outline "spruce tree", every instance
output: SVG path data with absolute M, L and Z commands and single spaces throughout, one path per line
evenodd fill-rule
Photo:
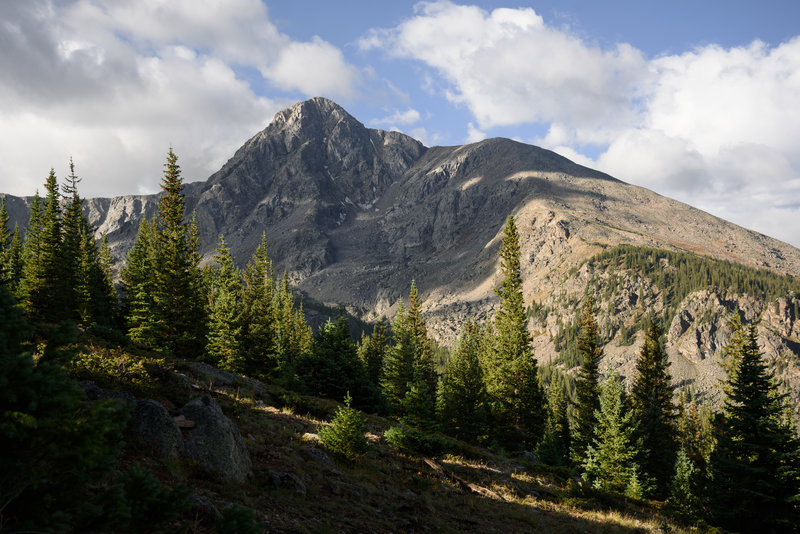
M 598 328 L 595 317 L 594 302 L 592 296 L 587 296 L 585 300 L 579 326 L 580 331 L 577 346 L 581 363 L 575 385 L 576 393 L 576 412 L 570 454 L 572 461 L 577 465 L 581 465 L 585 459 L 586 451 L 593 439 L 594 431 L 597 422 L 595 414 L 599 407 L 599 374 L 598 367 L 603 354 L 599 341 Z
M 548 388 L 548 416 L 544 436 L 536 450 L 540 460 L 550 465 L 558 466 L 563 465 L 568 465 L 572 438 L 568 416 L 568 404 L 566 392 L 563 384 L 552 379 Z
M 371 335 L 367 336 L 362 331 L 362 337 L 359 346 L 359 357 L 365 370 L 369 382 L 379 388 L 383 378 L 383 363 L 388 346 L 386 319 L 382 318 L 374 325 Z
M 68 317 L 67 309 L 68 303 L 67 287 L 64 281 L 63 264 L 61 260 L 61 216 L 60 197 L 55 172 L 51 169 L 45 184 L 47 193 L 42 205 L 38 202 L 39 196 L 35 196 L 31 208 L 29 227 L 25 240 L 23 278 L 20 284 L 21 300 L 28 316 L 38 323 L 57 323 Z
M 4 283 L 6 283 L 9 291 L 12 295 L 18 293 L 19 285 L 23 270 L 23 248 L 18 225 L 15 225 L 14 231 L 11 238 L 8 248 L 6 249 L 3 257 L 0 275 Z
M 460 339 L 447 364 L 445 372 L 440 381 L 437 397 L 437 414 L 442 430 L 449 435 L 474 443 L 481 441 L 488 435 L 490 415 L 486 390 L 479 358 L 479 350 L 481 343 L 481 333 L 477 325 L 468 320 L 463 327 Z
M 698 495 L 696 480 L 698 476 L 694 463 L 685 450 L 681 449 L 677 452 L 673 478 L 670 485 L 669 496 L 665 504 L 665 510 L 674 517 L 685 522 L 695 521 L 702 516 L 702 502 Z
M 721 416 L 716 420 L 717 445 L 711 456 L 712 471 L 711 512 L 713 521 L 723 527 L 746 532 L 785 532 L 799 525 L 798 496 L 800 492 L 800 446 L 791 420 L 785 417 L 787 395 L 779 392 L 774 379 L 762 357 L 758 344 L 755 326 L 751 325 L 747 331 L 745 343 L 739 348 L 734 345 L 736 368 L 725 384 L 726 395 Z
M 87 258 L 82 257 L 85 248 L 84 239 L 84 219 L 82 209 L 82 204 L 77 187 L 80 180 L 75 173 L 74 162 L 70 159 L 70 172 L 62 189 L 64 197 L 68 200 L 62 218 L 62 230 L 63 235 L 60 258 L 62 263 L 62 271 L 63 281 L 66 287 L 69 302 L 68 311 L 69 317 L 77 322 L 86 317 L 90 299 L 89 295 L 88 264 Z
M 383 367 L 383 393 L 395 415 L 421 421 L 428 426 L 432 425 L 435 414 L 435 397 L 438 380 L 433 363 L 433 351 L 431 342 L 427 335 L 427 328 L 425 319 L 421 312 L 421 307 L 415 282 L 412 281 L 409 297 L 409 306 L 407 310 L 401 305 L 398 310 L 393 324 L 394 344 L 388 351 L 385 357 Z M 412 398 L 405 400 L 409 393 Z
M 242 344 L 247 364 L 248 374 L 263 378 L 274 378 L 277 372 L 278 366 L 275 343 L 276 329 L 275 295 L 276 291 L 275 277 L 272 263 L 267 251 L 266 235 L 264 232 L 260 244 L 243 272 L 242 315 Z
M 206 323 L 204 297 L 199 291 L 202 286 L 196 235 L 188 224 L 183 222 L 184 212 L 183 184 L 177 157 L 170 147 L 161 185 L 162 189 L 155 224 L 156 236 L 155 300 L 161 328 L 159 346 L 180 356 L 196 357 L 201 353 L 205 343 L 205 329 Z
M 154 229 L 152 224 L 143 218 L 140 223 L 136 239 L 129 253 L 127 262 L 121 272 L 123 297 L 123 312 L 130 339 L 135 343 L 152 348 L 158 348 L 162 327 L 155 300 L 155 284 L 154 272 L 156 265 L 156 250 Z
M 495 332 L 492 350 L 486 355 L 484 370 L 494 423 L 504 442 L 512 447 L 533 446 L 541 439 L 544 428 L 546 413 L 545 397 L 538 378 L 538 367 L 532 351 L 530 335 L 527 328 L 527 316 L 522 293 L 519 238 L 513 216 L 509 216 L 503 231 L 503 239 L 499 253 L 503 278 L 496 292 L 500 298 L 500 308 L 494 320 Z
M 357 410 L 351 407 L 352 397 L 348 392 L 344 398 L 344 405 L 338 409 L 330 425 L 321 427 L 318 435 L 325 446 L 334 453 L 352 461 L 365 454 L 369 447 L 365 435 L 364 428 L 365 420 L 363 415 Z
M 357 354 L 357 347 L 350 334 L 348 320 L 341 313 L 335 321 L 328 320 L 315 335 L 311 354 L 307 357 L 302 358 L 296 370 L 305 383 L 310 394 L 332 398 L 342 398 L 349 392 L 356 394 L 360 406 L 372 408 L 376 403 L 375 395 L 369 386 L 362 366 Z
M 295 300 L 288 281 L 288 275 L 284 272 L 281 283 L 277 287 L 273 299 L 273 308 L 275 315 L 275 352 L 278 365 L 278 374 L 282 382 L 287 385 L 293 385 L 296 378 L 295 367 L 298 358 L 305 354 L 310 354 L 313 346 L 313 336 L 311 330 L 306 323 L 302 305 L 295 307 Z
M 241 287 L 240 277 L 223 236 L 221 236 L 214 260 L 218 267 L 211 286 L 210 305 L 206 351 L 209 359 L 224 369 L 242 374 L 247 371 L 245 358 L 241 343 L 241 336 L 242 332 L 240 299 Z
M 583 466 L 585 471 L 584 475 L 596 488 L 624 493 L 632 481 L 642 481 L 642 473 L 635 461 L 637 450 L 633 438 L 632 412 L 628 408 L 622 383 L 615 373 L 611 373 L 600 386 L 600 409 L 596 411 L 597 424 L 595 428 L 593 443 L 588 447 Z
M 636 461 L 648 475 L 654 478 L 657 497 L 666 497 L 675 464 L 677 415 L 674 403 L 670 375 L 668 371 L 669 364 L 662 340 L 663 332 L 659 322 L 654 319 L 648 328 L 637 363 L 636 372 L 631 393 L 631 400 L 635 427 L 634 438 L 640 445 L 640 454 Z

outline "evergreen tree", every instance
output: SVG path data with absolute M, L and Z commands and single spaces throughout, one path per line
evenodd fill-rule
M 548 388 L 548 417 L 544 436 L 537 449 L 537 453 L 540 459 L 547 464 L 556 466 L 568 464 L 572 438 L 570 430 L 568 415 L 568 402 L 563 383 L 552 380 Z
M 643 474 L 635 461 L 637 452 L 633 439 L 632 413 L 626 405 L 626 396 L 621 382 L 615 373 L 611 373 L 602 384 L 600 388 L 600 408 L 596 413 L 597 424 L 595 428 L 593 444 L 589 446 L 583 466 L 585 470 L 584 477 L 591 481 L 594 487 L 624 493 L 633 480 L 640 484 Z
M 32 204 L 29 226 L 25 241 L 23 277 L 20 286 L 23 305 L 28 315 L 37 322 L 56 323 L 68 317 L 67 308 L 68 297 L 66 293 L 67 288 L 64 282 L 63 264 L 61 260 L 61 219 L 60 196 L 54 171 L 51 169 L 45 184 L 47 194 L 40 209 L 37 194 Z
M 62 218 L 62 230 L 63 234 L 60 257 L 62 264 L 62 275 L 68 298 L 68 314 L 71 319 L 77 322 L 88 315 L 87 309 L 90 301 L 88 272 L 89 266 L 88 258 L 83 256 L 85 246 L 84 225 L 85 221 L 82 210 L 82 204 L 77 187 L 80 180 L 75 174 L 74 163 L 70 158 L 70 172 L 62 189 L 64 197 L 68 199 Z
M 681 448 L 676 455 L 675 470 L 670 487 L 669 497 L 664 508 L 671 515 L 684 522 L 694 521 L 700 518 L 702 514 L 702 507 L 701 500 L 698 496 L 696 480 L 698 475 L 690 456 Z
M 241 286 L 240 277 L 223 236 L 221 236 L 214 260 L 218 268 L 211 287 L 210 302 L 209 324 L 206 349 L 208 357 L 224 369 L 243 374 L 247 371 L 245 358 L 241 344 L 242 327 L 240 317 L 240 298 Z
M 276 291 L 275 277 L 272 263 L 267 251 L 266 234 L 264 233 L 260 244 L 250 260 L 243 273 L 242 314 L 242 344 L 247 364 L 248 374 L 263 378 L 275 377 L 278 367 L 278 360 L 275 347 L 276 325 L 275 297 Z
M 653 477 L 655 481 L 656 496 L 665 498 L 675 465 L 676 443 L 675 428 L 677 417 L 671 385 L 671 378 L 668 371 L 669 363 L 661 340 L 663 333 L 660 324 L 657 320 L 653 320 L 648 328 L 637 363 L 636 372 L 631 393 L 631 399 L 635 428 L 634 437 L 640 445 L 640 454 L 636 461 L 649 476 Z
M 205 340 L 205 296 L 199 293 L 202 285 L 197 248 L 196 230 L 192 231 L 191 226 L 183 222 L 184 212 L 184 199 L 182 178 L 176 155 L 170 148 L 161 185 L 162 191 L 155 224 L 156 236 L 155 242 L 156 254 L 154 297 L 161 328 L 160 347 L 182 356 L 196 356 L 201 353 Z
M 282 382 L 287 385 L 293 385 L 296 379 L 295 366 L 298 359 L 301 355 L 310 354 L 313 344 L 313 335 L 306 322 L 302 306 L 295 308 L 294 298 L 288 280 L 288 275 L 284 272 L 282 280 L 278 286 L 273 299 L 273 308 L 275 315 L 274 330 L 275 334 L 275 352 L 278 365 L 278 373 Z
M 461 337 L 447 364 L 446 370 L 439 383 L 437 398 L 437 415 L 444 432 L 460 439 L 474 443 L 481 441 L 487 436 L 490 416 L 486 390 L 479 358 L 479 350 L 481 343 L 481 333 L 474 323 L 467 321 L 462 330 Z
M 19 280 L 21 269 L 21 245 L 18 226 L 15 226 L 13 234 L 9 228 L 10 218 L 7 212 L 5 201 L 5 197 L 0 199 L 0 284 L 6 284 L 10 293 L 14 293 Z
M 359 357 L 365 370 L 369 382 L 379 388 L 383 378 L 383 363 L 388 347 L 386 319 L 382 318 L 374 325 L 371 336 L 366 336 L 362 331 L 362 337 L 359 346 Z
M 67 354 L 53 343 L 48 343 L 42 352 L 39 346 L 35 355 L 30 341 L 32 333 L 19 308 L 8 293 L 6 287 L 0 283 L 0 415 L 0 506 L 3 518 L 3 528 L 15 532 L 88 532 L 88 521 L 100 519 L 105 513 L 102 506 L 105 492 L 101 482 L 108 474 L 121 444 L 122 432 L 127 422 L 129 410 L 120 403 L 86 403 L 82 392 L 69 379 L 59 363 Z
M 537 365 L 531 347 L 531 338 L 527 328 L 527 318 L 522 292 L 519 238 L 513 216 L 509 216 L 503 231 L 503 239 L 499 253 L 503 278 L 496 292 L 500 298 L 500 308 L 495 318 L 495 333 L 492 351 L 487 351 L 484 370 L 494 423 L 504 441 L 515 448 L 521 445 L 533 446 L 541 439 L 544 428 L 546 409 L 544 394 L 539 382 Z
M 800 492 L 800 446 L 791 421 L 786 419 L 786 394 L 779 393 L 773 377 L 767 368 L 758 345 L 755 327 L 751 325 L 747 331 L 746 343 L 740 348 L 734 346 L 731 351 L 737 366 L 725 385 L 726 396 L 722 415 L 716 420 L 717 446 L 711 456 L 713 477 L 711 506 L 712 518 L 721 526 L 745 532 L 783 532 L 797 527 L 800 522 L 798 499 Z
M 374 392 L 368 385 L 365 373 L 357 354 L 357 347 L 349 332 L 349 325 L 344 315 L 340 314 L 336 321 L 329 320 L 320 328 L 315 337 L 311 353 L 308 357 L 301 358 L 297 371 L 311 394 L 333 398 L 342 398 L 350 392 L 356 393 L 360 406 L 373 408 L 377 403 Z
M 155 280 L 153 276 L 156 265 L 156 250 L 154 230 L 152 224 L 143 218 L 140 224 L 136 240 L 128 255 L 128 261 L 121 271 L 122 285 L 124 298 L 123 303 L 123 312 L 131 341 L 152 348 L 157 348 L 162 327 L 161 318 L 158 314 L 155 299 Z
M 365 421 L 363 415 L 357 410 L 350 406 L 352 399 L 348 392 L 344 398 L 344 406 L 339 408 L 330 426 L 324 426 L 319 429 L 319 436 L 323 443 L 333 452 L 344 457 L 349 460 L 353 460 L 365 454 L 368 450 L 368 444 L 365 436 L 364 427 Z
M 401 303 L 393 323 L 394 344 L 387 353 L 383 365 L 383 380 L 382 384 L 384 395 L 395 415 L 421 421 L 427 426 L 433 426 L 435 415 L 435 393 L 438 380 L 433 363 L 433 351 L 430 340 L 427 336 L 427 326 L 422 313 L 415 282 L 412 281 L 409 297 L 409 307 L 406 311 Z M 405 399 L 410 393 L 411 399 Z
M 572 461 L 577 465 L 581 465 L 586 457 L 586 451 L 592 442 L 595 428 L 597 423 L 595 414 L 599 407 L 599 374 L 598 367 L 603 355 L 599 342 L 598 328 L 595 318 L 594 301 L 591 296 L 586 296 L 579 326 L 580 331 L 577 346 L 581 364 L 575 384 L 576 394 L 576 413 L 570 453 Z
M 23 269 L 23 248 L 18 225 L 16 224 L 8 247 L 4 252 L 3 256 L 0 260 L 3 263 L 0 266 L 0 283 L 6 283 L 10 293 L 15 294 L 18 292 L 19 285 Z

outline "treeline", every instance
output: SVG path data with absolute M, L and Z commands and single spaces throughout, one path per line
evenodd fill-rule
M 222 368 L 266 380 L 298 392 L 347 401 L 341 418 L 348 429 L 335 437 L 347 457 L 358 455 L 364 444 L 341 442 L 362 438 L 349 406 L 391 416 L 398 424 L 384 436 L 391 445 L 409 453 L 440 454 L 458 447 L 452 438 L 510 453 L 534 452 L 539 460 L 582 477 L 576 491 L 612 491 L 634 498 L 663 498 L 670 513 L 687 523 L 703 520 L 728 528 L 760 531 L 797 529 L 800 492 L 800 448 L 784 394 L 780 394 L 759 352 L 755 331 L 733 317 L 724 406 L 719 414 L 674 396 L 660 321 L 650 321 L 629 392 L 611 368 L 601 374 L 602 353 L 593 299 L 585 297 L 576 330 L 575 354 L 580 367 L 571 396 L 564 377 L 550 374 L 546 389 L 534 355 L 522 290 L 519 237 L 513 216 L 507 220 L 499 253 L 502 277 L 496 292 L 501 303 L 495 317 L 483 325 L 468 320 L 443 369 L 438 368 L 435 346 L 428 334 L 416 285 L 411 281 L 407 307 L 403 302 L 390 324 L 379 320 L 370 335 L 353 340 L 343 314 L 312 333 L 295 301 L 286 276 L 277 277 L 267 252 L 266 235 L 244 269 L 237 269 L 222 235 L 212 265 L 200 266 L 197 228 L 192 218 L 187 224 L 176 154 L 169 150 L 156 218 L 143 221 L 121 276 L 120 300 L 112 290 L 107 249 L 95 243 L 86 220 L 62 210 L 55 178 L 51 171 L 45 200 L 32 202 L 30 225 L 23 245 L 4 225 L 0 250 L 3 269 L 2 290 L 14 293 L 36 333 L 1 347 L 4 360 L 14 358 L 35 370 L 43 363 L 49 337 L 73 324 L 156 351 L 212 363 Z M 13 405 L 14 422 L 0 427 L 7 441 L 27 417 L 25 406 Z M 80 206 L 74 169 L 64 190 Z M 28 502 L 18 494 L 7 497 L 10 508 Z M 10 299 L 3 312 L 16 317 Z M 607 256 L 606 261 L 623 261 L 622 257 Z M 101 435 L 112 437 L 117 425 Z

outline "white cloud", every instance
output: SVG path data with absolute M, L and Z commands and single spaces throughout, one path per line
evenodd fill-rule
M 470 141 L 486 136 L 485 131 L 510 125 L 543 124 L 550 128 L 545 136 L 535 141 L 576 161 L 687 202 L 743 225 L 800 245 L 800 225 L 780 223 L 800 218 L 800 202 L 787 204 L 782 198 L 800 198 L 800 37 L 773 47 L 757 40 L 748 46 L 727 49 L 712 45 L 681 54 L 649 59 L 640 51 L 625 43 L 603 48 L 572 34 L 568 30 L 549 26 L 530 8 L 485 10 L 441 1 L 418 4 L 415 15 L 392 29 L 372 30 L 359 44 L 364 49 L 381 48 L 393 56 L 422 62 L 427 68 L 419 84 L 470 110 L 477 124 L 468 124 Z
M 421 117 L 420 113 L 416 109 L 410 108 L 404 111 L 400 110 L 395 110 L 395 112 L 388 116 L 371 121 L 377 125 L 389 126 L 394 129 L 398 129 L 396 125 L 411 125 L 419 121 Z
M 625 43 L 607 51 L 590 46 L 567 34 L 547 27 L 540 16 L 531 9 L 497 9 L 489 13 L 475 6 L 461 6 L 446 2 L 418 3 L 416 16 L 389 30 L 373 30 L 359 44 L 364 49 L 383 47 L 396 56 L 420 60 L 438 72 L 450 84 L 445 96 L 453 102 L 466 105 L 474 115 L 480 128 L 523 123 L 560 121 L 574 128 L 589 126 L 608 128 L 630 116 L 640 80 L 648 67 L 640 52 Z
M 469 122 L 467 126 L 467 132 L 466 143 L 473 143 L 478 142 L 487 138 L 487 134 L 476 127 L 473 123 Z
M 83 180 L 80 193 L 87 196 L 157 191 L 166 150 L 173 145 L 187 181 L 206 179 L 250 136 L 264 127 L 276 112 L 292 102 L 260 97 L 238 73 L 239 69 L 268 73 L 267 81 L 284 90 L 338 97 L 355 95 L 359 73 L 343 59 L 341 51 L 319 38 L 297 43 L 275 29 L 261 0 L 118 0 L 112 3 L 83 0 L 56 2 L 41 0 L 24 2 L 0 2 L 0 108 L 0 191 L 27 196 L 42 184 L 51 166 L 63 177 L 71 155 Z

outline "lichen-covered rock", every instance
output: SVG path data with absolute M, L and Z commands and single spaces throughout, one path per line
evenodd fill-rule
M 190 432 L 185 444 L 185 455 L 199 463 L 200 467 L 223 481 L 244 481 L 251 473 L 252 463 L 244 441 L 237 427 L 222 411 L 218 404 L 208 394 L 192 400 L 182 408 L 182 413 L 197 425 Z
M 182 436 L 178 426 L 164 406 L 151 399 L 140 399 L 135 402 L 132 412 L 131 427 L 138 441 L 148 447 L 158 456 L 164 458 L 175 458 L 184 452 L 184 445 Z

